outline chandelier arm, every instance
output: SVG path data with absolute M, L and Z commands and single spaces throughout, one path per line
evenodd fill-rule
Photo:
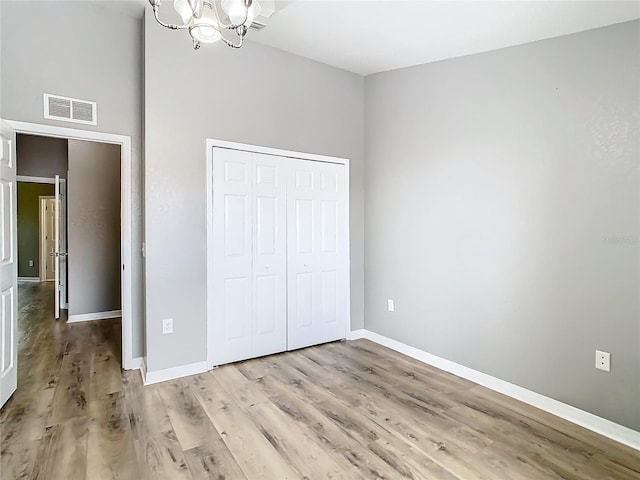
M 188 0 L 188 3 L 191 8 L 193 18 L 199 19 L 198 18 L 201 16 L 199 11 L 198 13 L 195 8 L 195 5 L 193 5 L 191 0 Z
M 158 7 L 159 4 L 152 4 L 155 20 L 162 26 L 168 28 L 172 30 L 179 30 L 188 29 L 190 25 L 178 25 L 164 22 L 159 18 Z
M 223 23 L 219 14 L 216 1 L 215 0 L 211 0 L 210 5 L 212 5 L 219 27 L 229 30 L 234 30 L 241 26 L 243 26 L 246 21 L 248 17 L 249 12 L 249 8 L 247 5 L 245 8 L 245 14 L 244 19 L 241 23 L 237 25 L 231 24 L 227 24 Z M 235 47 L 238 48 L 240 47 Z
M 231 41 L 224 37 L 221 32 L 221 39 L 227 46 L 232 48 L 237 49 L 241 48 L 243 46 L 243 42 L 244 36 L 240 36 L 239 39 L 239 43 L 235 44 Z

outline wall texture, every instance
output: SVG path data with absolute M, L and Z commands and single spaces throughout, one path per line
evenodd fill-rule
M 120 146 L 109 144 L 83 141 L 69 140 L 69 176 L 67 188 L 68 214 L 68 265 L 69 315 L 84 314 L 117 310 L 121 310 L 121 278 L 120 267 L 121 263 L 120 196 Z
M 84 129 L 132 136 L 133 205 L 132 216 L 133 256 L 132 272 L 133 278 L 133 357 L 141 356 L 143 352 L 143 307 L 141 242 L 142 228 L 141 193 L 142 34 L 141 19 L 100 7 L 92 2 L 62 1 L 49 2 L 13 1 L 2 0 L 0 4 L 1 13 L 0 38 L 0 96 L 2 100 L 0 114 L 6 119 Z M 96 101 L 98 105 L 98 126 L 93 126 L 60 122 L 43 118 L 43 92 Z M 25 24 L 31 33 L 25 35 Z
M 18 265 L 18 277 L 40 277 L 39 257 L 40 253 L 39 234 L 39 196 L 54 196 L 54 185 L 50 184 L 29 183 L 25 182 L 18 182 L 17 187 L 17 219 Z M 29 266 L 30 259 L 34 262 L 33 266 Z
M 640 431 L 640 322 L 639 185 L 640 25 L 638 21 L 506 49 L 366 77 L 366 183 L 365 328 L 431 353 L 522 386 Z M 594 369 L 595 349 L 612 352 L 611 374 Z M 386 312 L 386 299 L 395 299 L 395 313 Z
M 66 139 L 18 134 L 16 139 L 17 171 L 17 175 L 53 178 L 57 174 L 62 178 L 66 178 L 67 170 L 67 161 L 68 151 Z
M 147 14 L 145 29 L 145 202 L 147 349 L 147 366 L 149 371 L 206 361 L 206 221 L 205 138 L 211 138 L 349 158 L 351 162 L 351 312 L 353 329 L 363 326 L 363 141 L 364 82 L 363 77 L 251 42 L 237 52 L 218 44 L 193 51 L 187 35 L 162 28 Z M 174 318 L 174 334 L 161 335 L 162 318 Z

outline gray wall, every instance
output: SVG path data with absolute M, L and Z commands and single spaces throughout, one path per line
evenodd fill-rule
M 204 46 L 197 52 L 192 50 L 187 34 L 161 29 L 148 14 L 146 18 L 145 75 L 145 203 L 147 347 L 147 368 L 152 371 L 206 360 L 206 223 L 205 142 L 206 137 L 293 150 L 346 157 L 351 160 L 351 276 L 352 323 L 355 329 L 363 326 L 363 135 L 364 84 L 363 77 L 251 42 L 240 50 L 232 50 L 222 45 Z M 174 334 L 161 335 L 161 320 L 174 317 Z
M 40 272 L 39 265 L 40 245 L 39 241 L 40 237 L 39 196 L 54 196 L 54 184 L 43 184 L 37 183 L 17 182 L 17 231 L 18 253 L 18 277 L 40 277 Z M 33 266 L 29 266 L 29 261 L 33 261 Z
M 68 269 L 69 315 L 83 314 L 119 310 L 121 306 L 121 251 L 120 208 L 121 204 L 120 191 L 120 146 L 111 144 L 69 140 L 69 175 L 67 189 L 68 217 Z
M 141 210 L 141 177 L 142 27 L 141 20 L 124 14 L 118 14 L 87 2 L 15 2 L 2 0 L 0 4 L 1 15 L 0 54 L 1 116 L 8 119 L 127 135 L 132 137 L 133 209 L 132 213 L 133 255 L 132 273 L 133 277 L 133 356 L 141 356 L 143 351 L 143 327 L 142 310 L 143 300 L 141 258 L 142 215 Z M 98 105 L 98 126 L 90 126 L 43 119 L 43 92 L 96 101 Z M 31 33 L 25 35 L 25 24 Z
M 639 187 L 640 49 L 638 21 L 516 47 L 366 77 L 366 182 L 365 328 L 535 391 L 640 431 Z M 612 352 L 612 373 L 594 370 L 595 349 Z M 386 298 L 395 299 L 395 313 L 386 312 Z
M 67 170 L 67 140 L 64 139 L 18 134 L 16 141 L 17 169 L 17 174 L 19 175 L 52 178 L 57 174 L 62 178 L 66 178 Z

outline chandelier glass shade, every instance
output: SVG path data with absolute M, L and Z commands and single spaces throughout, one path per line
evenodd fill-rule
M 233 48 L 240 48 L 243 44 L 244 38 L 255 17 L 260 14 L 261 8 L 257 0 L 174 0 L 174 9 L 182 20 L 182 24 L 167 23 L 161 20 L 159 12 L 161 0 L 149 0 L 154 12 L 154 16 L 158 23 L 164 27 L 174 30 L 187 30 L 192 39 L 194 48 L 199 49 L 202 43 L 214 43 L 220 41 Z M 229 32 L 234 38 L 230 39 L 224 33 Z

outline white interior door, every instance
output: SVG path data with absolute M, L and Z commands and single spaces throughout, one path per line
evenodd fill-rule
M 348 248 L 347 241 L 345 166 L 329 163 L 295 160 L 289 176 L 287 198 L 287 220 L 288 254 L 287 258 L 288 280 L 288 350 L 344 338 L 346 329 Z
M 59 305 L 60 309 L 68 309 L 67 288 L 67 275 L 68 269 L 67 264 L 68 260 L 67 247 L 67 181 L 64 179 L 59 179 L 59 185 L 58 206 L 57 210 L 59 214 L 57 223 L 58 227 L 59 259 L 59 274 L 58 291 Z
M 286 159 L 263 154 L 252 153 L 252 174 L 253 264 L 253 322 L 252 357 L 260 356 L 285 351 L 287 346 L 286 315 L 286 194 L 287 164 Z
M 55 311 L 54 315 L 56 319 L 60 319 L 60 179 L 59 175 L 55 175 L 55 199 L 54 222 L 54 282 L 55 288 L 54 309 Z
M 0 406 L 4 405 L 17 388 L 17 349 L 18 343 L 17 320 L 17 256 L 16 252 L 17 240 L 16 167 L 15 132 L 6 122 L 2 121 L 0 136 L 0 227 L 2 231 L 0 243 L 0 261 L 1 265 L 0 298 Z
M 213 157 L 213 237 L 213 259 L 214 271 L 209 295 L 213 295 L 212 342 L 213 347 L 212 358 L 214 366 L 252 357 L 252 316 L 253 312 L 252 271 L 252 159 L 250 153 L 227 149 L 214 148 Z

